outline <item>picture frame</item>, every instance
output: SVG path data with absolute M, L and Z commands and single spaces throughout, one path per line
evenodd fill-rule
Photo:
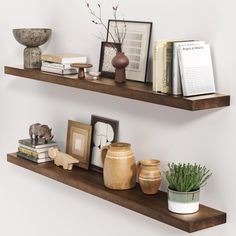
M 80 122 L 70 120 L 68 121 L 67 140 L 66 149 L 66 153 L 79 160 L 79 164 L 76 164 L 77 166 L 87 170 L 89 169 L 90 159 L 91 138 L 92 136 L 92 126 L 90 125 L 80 123 Z
M 103 171 L 103 164 L 101 158 L 101 149 L 105 146 L 118 141 L 118 137 L 119 121 L 94 115 L 92 115 L 91 118 L 91 124 L 93 132 L 92 133 L 91 149 L 90 168 L 91 169 L 98 172 L 102 173 Z
M 131 21 L 121 20 L 108 20 L 108 24 L 107 41 L 112 41 L 111 34 L 116 38 L 114 39 L 118 40 L 116 28 L 117 26 L 120 32 L 124 32 L 124 25 L 126 29 L 126 34 L 125 39 L 122 45 L 122 50 L 129 59 L 129 64 L 126 70 L 126 74 L 127 80 L 142 82 L 144 83 L 147 82 L 148 62 L 149 58 L 150 46 L 152 30 L 152 22 Z
M 117 43 L 107 42 L 102 42 L 101 45 L 100 59 L 99 66 L 99 71 L 101 72 L 101 76 L 109 78 L 114 78 L 115 76 L 115 69 L 112 64 L 112 59 L 116 56 L 117 52 L 120 52 L 121 50 L 121 44 Z

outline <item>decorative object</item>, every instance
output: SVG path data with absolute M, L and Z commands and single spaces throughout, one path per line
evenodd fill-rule
M 94 80 L 97 80 L 98 78 L 101 74 L 101 72 L 98 72 L 92 71 L 88 73 L 90 74 L 88 75 L 92 76 L 93 81 Z
M 136 183 L 136 164 L 134 155 L 131 149 L 131 145 L 126 143 L 114 143 L 107 146 L 103 147 L 101 156 L 104 164 L 103 176 L 104 178 L 104 183 L 107 188 L 117 190 L 126 190 L 135 187 Z
M 85 73 L 84 69 L 93 67 L 93 65 L 91 64 L 78 63 L 75 63 L 71 64 L 71 67 L 74 67 L 79 69 L 78 78 L 83 79 L 85 78 Z
M 124 83 L 126 79 L 126 68 L 129 64 L 129 60 L 125 55 L 123 52 L 118 52 L 114 58 L 113 57 L 112 64 L 115 68 L 115 81 L 118 83 Z
M 112 59 L 116 56 L 118 52 L 121 52 L 121 44 L 118 43 L 102 42 L 101 47 L 100 59 L 99 68 L 100 73 L 101 71 L 101 76 L 109 78 L 115 78 L 115 69 L 112 64 Z
M 51 35 L 52 30 L 51 29 L 35 28 L 24 28 L 22 29 L 13 29 L 13 34 L 15 38 L 18 42 L 26 47 L 24 51 L 24 68 L 27 69 L 40 69 L 41 67 L 41 49 L 38 47 L 40 46 L 47 42 Z
M 54 135 L 52 135 L 51 131 L 53 130 L 51 129 L 46 125 L 42 125 L 39 123 L 38 123 L 31 125 L 29 128 L 29 133 L 31 140 L 32 143 L 34 144 L 38 144 L 39 139 L 44 140 L 45 145 L 46 144 L 53 139 Z
M 93 10 L 91 9 L 90 4 L 86 2 L 89 11 L 93 18 L 92 22 L 97 25 L 101 25 L 106 30 L 107 34 L 107 40 L 110 36 L 110 38 L 107 42 L 103 42 L 102 45 L 100 60 L 100 66 L 99 68 L 103 75 L 110 78 L 115 78 L 116 83 L 121 83 L 125 82 L 126 78 L 126 74 L 125 69 L 129 64 L 129 60 L 124 54 L 120 54 L 121 50 L 121 45 L 125 42 L 127 26 L 125 20 L 123 20 L 121 26 L 120 24 L 118 28 L 118 22 L 117 17 L 118 5 L 112 7 L 115 25 L 114 26 L 114 30 L 112 33 L 103 21 L 101 13 L 102 9 L 100 3 L 97 4 L 99 12 L 98 14 Z M 112 60 L 115 56 L 115 58 L 112 64 Z M 115 69 L 111 66 L 114 65 Z M 117 46 L 119 48 L 117 51 Z M 119 54 L 116 56 L 117 52 Z M 102 37 L 97 37 L 100 38 Z
M 122 20 L 109 20 L 108 25 L 107 37 L 107 41 L 110 41 L 114 39 L 115 43 L 118 39 L 117 28 L 119 33 L 125 25 L 125 39 L 122 44 L 122 50 L 129 59 L 129 65 L 126 69 L 126 75 L 128 80 L 132 80 L 142 82 L 146 82 L 149 54 L 151 36 L 152 28 L 152 23 L 150 22 L 126 21 Z
M 93 128 L 93 132 L 92 136 L 93 138 L 92 145 L 91 166 L 90 164 L 91 169 L 101 172 L 103 168 L 103 164 L 101 158 L 101 149 L 105 146 L 109 145 L 114 142 L 117 142 L 118 133 L 119 121 L 114 120 L 106 118 L 93 115 L 91 117 L 91 124 Z
M 199 206 L 200 188 L 204 186 L 211 175 L 212 175 L 209 170 L 207 170 L 205 166 L 201 166 L 196 164 L 192 165 L 193 164 L 179 164 L 169 163 L 168 166 L 169 170 L 164 172 L 167 180 L 169 184 L 168 193 L 168 208 L 171 212 L 183 214 L 189 214 L 197 212 L 199 210 Z
M 67 154 L 59 151 L 58 148 L 52 148 L 54 147 L 50 148 L 49 147 L 48 153 L 50 158 L 54 159 L 54 164 L 58 166 L 62 166 L 64 170 L 72 170 L 73 166 L 73 164 L 78 164 L 79 162 L 80 161 Z
M 67 142 L 66 149 L 66 153 L 67 153 L 78 160 L 79 160 L 78 166 L 82 168 L 87 169 L 89 168 L 90 158 L 91 139 L 92 131 L 92 126 L 90 125 L 82 124 L 78 122 L 69 120 L 68 123 Z
M 139 174 L 138 177 L 140 186 L 144 194 L 156 194 L 158 191 L 162 180 L 161 175 L 159 168 L 160 162 L 159 160 L 143 160 L 138 163 L 138 170 Z

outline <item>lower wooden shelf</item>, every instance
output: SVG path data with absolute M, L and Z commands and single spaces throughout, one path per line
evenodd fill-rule
M 133 189 L 125 191 L 118 191 L 110 190 L 104 187 L 102 175 L 96 172 L 83 170 L 76 167 L 71 171 L 66 171 L 61 168 L 56 166 L 52 163 L 47 163 L 38 165 L 29 161 L 19 158 L 14 154 L 7 154 L 7 161 L 16 165 L 27 169 L 65 184 L 91 194 L 124 207 L 149 217 L 190 233 L 203 229 L 226 223 L 226 213 L 213 209 L 203 205 L 200 205 L 200 209 L 197 213 L 189 215 L 182 215 L 171 213 L 167 207 L 167 194 L 161 191 L 159 191 L 157 195 L 152 196 L 144 195 L 141 191 L 138 185 Z

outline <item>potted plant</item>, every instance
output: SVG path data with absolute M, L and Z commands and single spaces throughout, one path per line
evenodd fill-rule
M 189 214 L 197 212 L 199 208 L 200 188 L 204 186 L 209 178 L 213 174 L 204 166 L 193 164 L 195 165 L 189 164 L 182 164 L 168 163 L 168 170 L 164 173 L 169 184 L 168 191 L 168 208 L 171 212 L 183 214 Z

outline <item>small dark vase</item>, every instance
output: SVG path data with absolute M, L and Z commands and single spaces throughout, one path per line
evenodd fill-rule
M 126 73 L 125 68 L 129 65 L 129 61 L 128 56 L 127 58 L 123 52 L 118 52 L 114 58 L 113 57 L 112 64 L 115 68 L 115 82 L 120 83 L 124 83 L 126 79 Z

